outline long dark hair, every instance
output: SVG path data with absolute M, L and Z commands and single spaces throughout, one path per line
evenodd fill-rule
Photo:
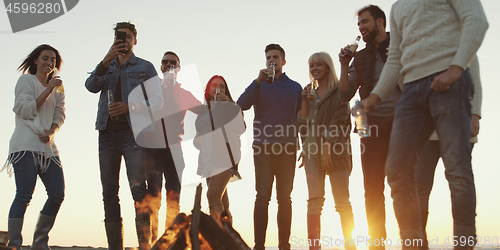
M 39 57 L 42 51 L 47 50 L 53 51 L 56 55 L 56 59 L 55 68 L 59 70 L 61 66 L 62 62 L 62 59 L 59 53 L 56 49 L 51 46 L 46 44 L 41 44 L 43 45 L 40 45 L 36 48 L 27 56 L 23 62 L 17 69 L 17 70 L 22 71 L 23 75 L 26 71 L 31 74 L 35 75 L 37 72 L 37 67 L 35 63 L 35 62 Z M 54 73 L 55 72 L 51 72 L 49 75 L 47 80 L 51 79 Z
M 210 87 L 214 81 L 214 80 L 219 79 L 220 79 L 224 82 L 225 88 L 225 95 L 229 98 L 231 102 L 234 102 L 229 91 L 229 89 L 226 81 L 222 76 L 218 75 L 213 75 L 215 76 L 211 77 L 206 86 L 204 93 L 205 100 L 209 106 L 211 100 L 209 100 L 210 92 L 209 94 Z

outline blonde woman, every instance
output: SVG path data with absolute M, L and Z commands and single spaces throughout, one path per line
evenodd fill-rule
M 317 85 L 312 101 L 307 98 L 311 91 L 311 84 L 307 85 L 302 92 L 302 103 L 298 118 L 299 131 L 305 138 L 302 156 L 304 160 L 309 196 L 307 214 L 308 237 L 311 241 L 310 249 L 320 249 L 320 232 L 321 227 L 320 218 L 325 198 L 325 177 L 328 173 L 335 203 L 335 207 L 340 216 L 344 238 L 349 242 L 354 225 L 352 209 L 349 199 L 349 178 L 352 168 L 349 137 L 350 127 L 350 109 L 348 103 L 339 100 L 338 81 L 331 56 L 324 52 L 318 52 L 309 57 L 309 67 L 310 77 L 316 81 Z M 356 246 L 346 246 L 351 249 Z

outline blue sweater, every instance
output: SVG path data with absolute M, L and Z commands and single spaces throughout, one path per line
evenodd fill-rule
M 254 140 L 253 144 L 272 143 L 281 143 L 285 144 L 290 143 L 296 145 L 298 141 L 297 116 L 301 106 L 301 95 L 302 89 L 301 85 L 282 74 L 280 78 L 275 80 L 271 85 L 264 82 L 258 84 L 255 80 L 250 84 L 239 98 L 237 104 L 245 111 L 254 106 L 254 112 L 255 116 L 253 125 L 254 129 Z

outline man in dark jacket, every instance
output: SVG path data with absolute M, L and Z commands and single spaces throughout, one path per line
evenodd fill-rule
M 254 212 L 254 224 L 255 250 L 264 250 L 268 218 L 268 208 L 274 180 L 276 177 L 276 189 L 278 205 L 278 213 L 277 217 L 278 227 L 279 249 L 290 250 L 289 240 L 291 231 L 292 208 L 291 201 L 291 194 L 294 180 L 298 134 L 296 129 L 298 112 L 301 106 L 301 97 L 302 87 L 281 71 L 286 62 L 285 52 L 279 44 L 270 44 L 265 48 L 266 58 L 266 64 L 268 68 L 260 70 L 258 77 L 248 86 L 236 103 L 244 110 L 249 110 L 253 105 L 255 114 L 254 123 L 254 140 L 253 145 L 257 195 L 256 196 Z M 274 66 L 274 73 L 270 66 L 272 62 Z
M 381 243 L 386 239 L 385 218 L 385 200 L 384 193 L 385 165 L 388 151 L 394 113 L 394 107 L 401 94 L 400 88 L 396 86 L 388 97 L 375 108 L 367 117 L 370 135 L 361 139 L 361 157 L 364 180 L 365 196 L 365 205 L 370 239 L 370 249 L 383 249 L 385 245 Z M 358 26 L 366 45 L 365 49 L 355 53 L 353 63 L 348 67 L 352 56 L 345 55 L 345 48 L 340 51 L 339 58 L 341 63 L 340 96 L 342 101 L 348 101 L 354 96 L 358 89 L 361 99 L 367 98 L 378 81 L 387 58 L 386 53 L 389 43 L 389 34 L 385 32 L 386 24 L 386 18 L 384 13 L 378 6 L 370 5 L 358 10 Z

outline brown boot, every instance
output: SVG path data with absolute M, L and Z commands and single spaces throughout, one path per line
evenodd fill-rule
M 308 239 L 310 243 L 309 250 L 317 250 L 321 249 L 321 243 L 320 245 L 321 239 L 320 240 L 321 236 L 320 234 L 321 230 L 320 216 L 322 215 L 316 214 L 308 214 L 307 217 L 307 221 Z

